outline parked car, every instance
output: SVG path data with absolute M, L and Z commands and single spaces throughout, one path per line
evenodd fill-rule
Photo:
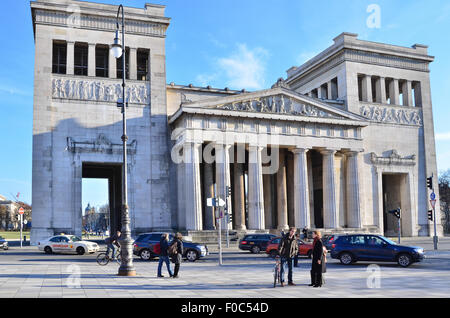
M 82 255 L 86 253 L 90 253 L 91 254 L 99 251 L 99 247 L 97 243 L 83 240 L 76 236 L 72 235 L 59 235 L 48 238 L 47 240 L 39 241 L 37 246 L 40 251 L 43 251 L 47 254 L 58 253 L 75 253 L 79 255 Z
M 331 251 L 332 245 L 337 238 L 339 236 L 335 235 L 324 235 L 322 238 L 323 245 L 326 247 L 327 251 Z
M 9 248 L 8 243 L 4 238 L 0 236 L 0 248 L 2 248 L 4 250 L 8 250 Z
M 162 236 L 163 232 L 154 232 L 152 233 L 144 233 L 139 235 L 136 239 L 134 243 L 133 254 L 139 256 L 143 260 L 149 260 L 159 256 L 161 234 Z M 206 245 L 191 242 L 183 241 L 183 257 L 189 261 L 194 262 L 199 259 L 208 255 L 209 253 Z M 174 236 L 173 234 L 169 234 L 169 239 L 170 243 L 173 240 Z
M 398 245 L 394 242 L 380 235 L 354 234 L 356 235 L 349 235 L 339 236 L 332 245 L 331 253 L 331 257 L 335 259 L 339 259 L 342 264 L 347 265 L 352 264 L 358 261 L 396 262 L 403 267 L 407 267 L 415 262 L 419 262 L 424 259 L 424 249 L 420 247 L 406 246 Z
M 279 244 L 281 241 L 281 237 L 276 237 L 269 242 L 266 249 L 266 253 L 270 256 L 268 257 L 274 258 L 279 254 L 278 251 Z M 307 243 L 302 240 L 298 240 L 299 250 L 298 256 L 306 256 L 311 259 L 312 253 L 313 245 L 309 243 Z
M 276 238 L 276 235 L 268 234 L 247 234 L 244 238 L 239 241 L 239 249 L 246 251 L 250 251 L 252 253 L 257 254 L 261 252 L 261 251 L 265 251 L 269 242 L 274 238 Z

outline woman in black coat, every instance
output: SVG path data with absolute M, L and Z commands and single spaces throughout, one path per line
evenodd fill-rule
M 176 253 L 171 255 L 172 262 L 175 264 L 174 273 L 173 278 L 178 278 L 178 274 L 182 260 L 183 250 L 183 246 L 182 237 L 181 233 L 177 233 L 171 245 L 171 246 L 176 244 Z
M 313 244 L 312 260 L 311 277 L 311 284 L 308 286 L 318 287 L 322 287 L 322 273 L 325 265 L 324 256 L 323 244 L 321 239 L 321 235 L 320 231 L 314 231 L 313 234 L 314 243 Z

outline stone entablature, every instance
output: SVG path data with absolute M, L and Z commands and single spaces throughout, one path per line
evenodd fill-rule
M 372 122 L 387 124 L 412 125 L 410 126 L 423 126 L 422 114 L 421 110 L 413 107 L 397 106 L 397 107 L 389 105 L 377 105 L 365 104 L 360 106 L 360 115 L 368 120 Z
M 390 155 L 388 156 L 378 156 L 374 153 L 372 151 L 371 156 L 371 162 L 375 165 L 387 165 L 408 166 L 412 166 L 416 165 L 416 156 L 414 155 L 409 156 L 405 157 L 400 156 L 396 150 L 392 150 Z
M 92 153 L 115 154 L 123 154 L 123 144 L 115 144 L 110 141 L 104 134 L 99 134 L 95 140 L 80 141 L 76 141 L 71 137 L 67 137 L 67 150 L 72 153 Z M 137 141 L 133 140 L 130 144 L 127 145 L 127 153 L 130 155 L 135 155 L 137 150 Z
M 91 30 L 112 31 L 116 31 L 116 22 L 117 8 L 116 6 L 85 2 L 75 1 L 68 1 L 65 3 L 57 3 L 49 1 L 33 1 L 31 5 L 35 24 L 58 26 Z M 170 18 L 164 17 L 164 6 L 146 4 L 146 9 L 140 9 L 125 7 L 126 14 L 125 25 L 127 34 L 141 35 L 159 37 L 165 37 L 170 22 Z
M 299 67 L 293 67 L 288 70 L 288 77 L 286 81 L 294 90 L 336 66 L 345 61 L 370 64 L 418 71 L 429 72 L 429 63 L 434 61 L 434 57 L 428 55 L 426 46 L 416 44 L 411 48 L 366 41 L 357 39 L 357 34 L 343 33 L 333 40 L 336 42 L 330 47 L 321 53 Z
M 100 79 L 99 78 L 79 77 L 59 75 L 53 75 L 52 82 L 52 99 L 59 99 L 89 101 L 112 103 L 117 103 L 118 99 L 122 99 L 122 82 L 118 80 L 104 78 Z M 150 105 L 150 86 L 148 82 L 127 80 L 126 93 L 128 102 L 131 104 L 135 104 Z

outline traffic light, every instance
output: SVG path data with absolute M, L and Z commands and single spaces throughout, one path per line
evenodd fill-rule
M 389 211 L 389 213 L 394 214 L 395 217 L 399 219 L 401 218 L 401 210 L 399 207 L 398 209 Z
M 427 187 L 432 190 L 433 188 L 433 177 L 429 177 L 428 179 L 427 177 Z
M 431 221 L 433 221 L 433 210 L 428 210 L 428 219 Z
M 227 186 L 226 189 L 226 193 L 227 197 L 230 197 L 232 194 L 232 190 L 230 186 Z
M 232 214 L 228 214 L 228 223 L 232 223 L 233 219 L 233 218 Z

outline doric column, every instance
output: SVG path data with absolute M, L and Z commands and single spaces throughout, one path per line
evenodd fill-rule
M 261 152 L 263 149 L 263 147 L 249 145 L 248 181 L 249 189 L 248 188 L 249 224 L 249 230 L 261 230 L 265 229 L 264 202 L 262 168 L 262 163 Z
M 310 213 L 310 222 L 311 228 L 315 228 L 314 209 L 314 189 L 313 174 L 312 161 L 311 156 L 307 156 L 307 163 L 308 181 L 309 197 L 310 205 L 309 203 Z
M 357 152 L 346 152 L 347 158 L 347 181 L 347 223 L 350 228 L 361 228 L 362 226 L 361 220 L 360 197 L 359 167 L 358 163 L 359 153 Z
M 71 41 L 68 41 L 67 44 L 67 71 L 67 75 L 74 75 L 74 48 L 75 42 Z
M 346 225 L 346 198 L 345 191 L 346 193 L 345 172 L 345 159 L 342 153 L 337 153 L 334 158 L 335 158 L 335 169 L 336 201 L 337 227 L 341 228 Z
M 209 198 L 214 198 L 214 182 L 213 165 L 209 163 L 203 163 L 203 177 L 204 175 L 203 190 L 204 196 L 203 201 Z M 204 230 L 215 230 L 215 220 L 213 207 L 205 206 L 205 219 Z
M 88 76 L 95 77 L 96 75 L 96 63 L 95 58 L 96 60 L 96 44 L 94 43 L 89 43 L 88 46 Z
M 197 231 L 203 230 L 202 221 L 202 199 L 201 192 L 200 169 L 200 155 L 199 150 L 202 144 L 198 143 L 186 143 L 184 146 L 185 173 L 186 213 L 186 229 Z
M 297 148 L 292 150 L 294 157 L 294 198 L 295 220 L 295 227 L 300 229 L 306 227 L 310 228 L 311 223 L 310 216 L 310 202 L 308 173 L 308 169 L 307 156 L 308 149 L 301 148 Z
M 263 175 L 264 201 L 265 223 L 266 230 L 267 229 L 272 229 L 274 226 L 272 220 L 272 185 L 271 181 L 272 179 L 272 175 L 266 174 Z
M 366 75 L 363 77 L 362 84 L 362 97 L 363 101 L 368 102 L 373 102 L 372 93 L 372 82 L 371 77 L 370 75 Z
M 117 78 L 117 60 L 110 52 L 109 57 L 109 78 L 113 78 L 113 79 Z
M 327 82 L 327 99 L 329 100 L 333 99 L 333 94 L 332 81 L 328 81 L 330 82 Z
M 277 174 L 277 202 L 278 224 L 278 229 L 282 230 L 289 228 L 288 222 L 287 191 L 286 172 L 285 153 L 285 149 L 280 149 L 279 154 L 279 166 Z
M 235 160 L 234 165 L 234 209 L 234 218 L 235 222 L 236 230 L 246 230 L 245 213 L 245 191 L 244 184 L 245 180 L 244 171 L 244 164 L 240 163 Z
M 376 86 L 376 102 L 379 103 L 386 104 L 386 89 L 385 78 L 383 77 L 381 77 L 377 79 Z
M 406 80 L 402 82 L 402 86 L 403 102 L 403 106 L 413 106 L 412 97 L 412 86 L 411 81 Z
M 395 105 L 399 105 L 399 84 L 398 79 L 393 79 L 390 81 L 389 88 L 389 92 L 390 96 L 391 104 Z
M 326 228 L 333 229 L 337 227 L 338 222 L 336 210 L 336 192 L 335 167 L 335 163 L 334 156 L 336 152 L 335 150 L 323 150 L 321 152 L 323 156 L 323 207 L 324 227 Z
M 137 49 L 135 48 L 130 48 L 129 64 L 130 80 L 137 80 Z
M 317 89 L 317 98 L 320 99 L 322 98 L 322 91 L 320 85 Z
M 228 197 L 226 191 L 226 186 L 231 187 L 230 169 L 230 165 L 229 152 L 232 145 L 215 144 L 216 162 L 216 185 L 217 196 L 221 198 L 227 202 L 228 209 L 228 213 L 232 213 L 232 208 L 231 197 Z M 226 225 L 224 220 L 222 222 L 223 229 L 230 228 L 230 224 Z

